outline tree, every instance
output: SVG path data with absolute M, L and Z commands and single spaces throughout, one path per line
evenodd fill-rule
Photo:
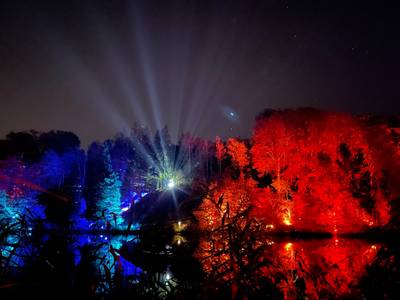
M 232 161 L 235 167 L 237 167 L 240 171 L 242 175 L 243 172 L 245 167 L 248 166 L 250 161 L 247 147 L 244 142 L 234 138 L 230 138 L 227 142 L 227 153 L 232 157 Z
M 257 220 L 251 217 L 251 199 L 255 190 L 255 182 L 246 179 L 238 181 L 227 177 L 218 185 L 214 183 L 210 185 L 209 193 L 203 200 L 195 214 L 203 234 L 200 240 L 196 255 L 202 263 L 203 270 L 210 281 L 228 288 L 232 299 L 243 299 L 247 297 L 255 297 L 260 294 L 267 295 L 275 298 L 280 294 L 276 287 L 268 277 L 263 277 L 264 272 L 271 267 L 271 259 L 264 254 L 269 244 L 264 242 L 266 238 L 264 228 Z
M 107 221 L 114 221 L 114 226 L 118 226 L 123 220 L 121 216 L 121 191 L 122 183 L 120 179 L 119 174 L 113 169 L 110 154 L 110 148 L 111 144 L 106 141 L 104 147 L 104 152 L 103 154 L 105 162 L 106 170 L 106 175 L 103 182 L 100 184 L 100 188 L 102 195 L 102 199 L 99 207 L 101 212 L 105 212 L 106 217 Z
M 253 144 L 251 151 L 251 158 L 255 169 L 260 174 L 264 175 L 268 173 L 272 174 L 272 180 L 270 195 L 266 201 L 273 201 L 272 205 L 267 205 L 268 209 L 272 207 L 275 213 L 282 222 L 287 225 L 292 225 L 293 205 L 293 194 L 297 187 L 297 180 L 303 171 L 305 158 L 302 152 L 304 148 L 303 141 L 301 138 L 301 134 L 288 120 L 283 114 L 276 114 L 269 114 L 267 118 L 259 118 L 252 138 Z
M 217 135 L 215 142 L 215 152 L 218 163 L 219 176 L 220 174 L 221 176 L 222 165 L 222 161 L 226 152 L 225 146 L 220 137 L 218 136 Z
M 382 163 L 379 156 L 368 141 L 366 131 L 362 124 L 355 118 L 346 114 L 330 113 L 304 110 L 269 113 L 266 117 L 258 119 L 253 137 L 253 146 L 251 150 L 251 158 L 255 168 L 260 174 L 272 173 L 272 182 L 269 192 L 272 203 L 265 205 L 268 209 L 272 207 L 276 214 L 281 216 L 282 222 L 302 230 L 339 232 L 361 230 L 371 226 L 381 225 L 386 223 L 387 200 L 382 199 L 382 194 L 379 182 L 384 182 L 385 178 L 381 175 Z M 258 207 L 263 207 L 262 203 L 257 202 Z

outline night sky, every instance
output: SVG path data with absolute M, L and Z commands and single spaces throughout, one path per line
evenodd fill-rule
M 127 131 L 135 122 L 155 128 L 167 126 L 175 139 L 184 131 L 207 138 L 235 136 L 250 137 L 255 115 L 265 108 L 293 108 L 305 106 L 356 113 L 372 112 L 379 114 L 391 114 L 400 112 L 400 27 L 399 10 L 384 1 L 368 4 L 364 1 L 160 1 L 34 1 L 9 1 L 0 5 L 0 137 L 9 132 L 30 129 L 42 130 L 59 129 L 72 131 L 79 135 L 85 147 L 92 140 L 112 137 L 119 131 Z

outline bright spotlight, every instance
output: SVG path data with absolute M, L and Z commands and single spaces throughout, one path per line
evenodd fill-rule
M 172 179 L 170 179 L 167 184 L 168 189 L 173 189 L 175 186 L 175 181 Z
M 171 274 L 168 272 L 166 272 L 165 276 L 165 280 L 168 281 L 171 279 Z

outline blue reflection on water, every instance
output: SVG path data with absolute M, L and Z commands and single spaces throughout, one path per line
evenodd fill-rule
M 21 231 L 16 234 L 9 234 L 0 246 L 2 269 L 7 271 L 8 276 L 20 276 L 25 270 L 37 265 L 35 260 L 44 261 L 52 268 L 57 268 L 51 258 L 53 254 L 57 256 L 62 255 L 66 255 L 72 258 L 74 268 L 73 273 L 82 265 L 89 264 L 93 266 L 97 273 L 90 275 L 97 279 L 97 293 L 108 293 L 112 287 L 110 284 L 116 276 L 133 279 L 138 283 L 143 270 L 135 265 L 120 254 L 120 249 L 126 244 L 137 243 L 138 240 L 136 236 L 109 235 L 98 234 L 100 235 L 83 234 L 75 235 L 66 235 L 61 237 L 61 243 L 54 243 L 54 236 L 45 235 L 41 236 L 37 239 Z M 66 253 L 62 251 L 65 240 L 67 243 Z M 38 275 L 41 269 L 38 269 Z

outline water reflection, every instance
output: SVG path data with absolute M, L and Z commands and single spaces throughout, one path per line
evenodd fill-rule
M 138 236 L 110 235 L 69 235 L 53 233 L 41 236 L 34 235 L 29 236 L 8 235 L 1 245 L 0 294 L 9 298 L 13 297 L 38 296 L 60 297 L 82 299 L 100 299 L 131 296 L 136 297 L 148 297 L 156 299 L 161 299 L 170 297 L 184 291 L 189 287 L 188 282 L 192 280 L 193 276 L 186 276 L 182 262 L 188 267 L 187 272 L 193 272 L 190 252 L 179 256 L 173 250 L 175 246 L 171 245 L 144 245 Z M 181 235 L 179 239 L 174 236 L 173 241 L 177 240 L 179 246 L 187 241 Z M 188 251 L 187 247 L 180 247 L 184 251 Z
M 225 287 L 223 294 L 228 298 L 252 298 L 256 299 L 263 295 L 276 299 L 331 299 L 335 298 L 358 299 L 364 299 L 368 291 L 374 298 L 396 299 L 387 296 L 389 288 L 393 295 L 400 295 L 400 281 L 395 283 L 393 278 L 399 278 L 398 263 L 398 254 L 392 254 L 391 261 L 386 253 L 397 247 L 393 244 L 389 247 L 379 243 L 374 243 L 364 240 L 332 238 L 333 239 L 302 240 L 266 239 L 264 245 L 249 252 L 242 244 L 238 252 L 234 245 L 225 246 L 230 243 L 225 238 L 221 241 L 207 240 L 200 244 L 201 250 L 196 253 L 202 262 L 209 281 Z M 365 282 L 377 282 L 375 276 L 380 272 L 384 272 L 391 269 L 391 284 L 373 291 L 369 290 L 369 286 Z M 392 263 L 392 269 L 384 265 L 381 259 L 386 257 L 386 264 L 396 259 L 397 263 Z M 217 292 L 213 296 L 222 294 Z M 383 270 L 379 267 L 383 265 Z
M 276 271 L 283 275 L 287 279 L 280 282 L 279 286 L 283 292 L 286 298 L 291 299 L 307 297 L 313 299 L 324 297 L 345 297 L 354 296 L 358 293 L 357 284 L 366 271 L 366 268 L 375 258 L 380 245 L 371 244 L 365 241 L 357 240 L 348 240 L 328 239 L 326 240 L 312 240 L 288 242 L 283 242 L 272 246 L 272 251 L 276 254 L 273 259 L 273 263 L 276 268 L 270 275 L 272 277 Z
M 262 296 L 274 299 L 317 299 L 346 298 L 357 299 L 369 296 L 373 298 L 385 297 L 391 300 L 399 291 L 398 250 L 395 246 L 361 240 L 339 238 L 311 240 L 293 240 L 269 238 L 262 242 L 253 243 L 252 249 L 240 248 L 238 253 L 232 253 L 233 248 L 224 248 L 224 244 L 219 244 L 219 248 L 204 248 L 207 243 L 201 242 L 196 252 L 197 262 L 192 256 L 195 245 L 191 248 L 187 238 L 179 231 L 167 239 L 160 238 L 160 243 L 146 241 L 146 237 L 115 235 L 65 235 L 59 234 L 37 235 L 33 232 L 29 236 L 14 234 L 2 239 L 1 250 L 1 283 L 0 296 L 4 299 L 29 296 L 52 296 L 81 299 L 131 298 L 135 297 L 151 299 L 183 299 L 189 297 L 196 299 L 212 298 L 229 299 L 255 299 Z M 377 278 L 377 274 L 386 280 L 386 286 Z

